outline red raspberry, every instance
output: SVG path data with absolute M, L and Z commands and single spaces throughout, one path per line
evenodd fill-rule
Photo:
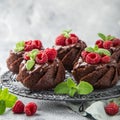
M 65 44 L 68 45 L 74 44 L 78 42 L 78 37 L 74 34 L 70 34 L 70 37 L 66 39 Z
M 84 51 L 82 51 L 81 55 L 84 60 L 86 57 L 86 55 L 90 52 Z
M 87 63 L 92 64 L 96 64 L 100 62 L 101 58 L 101 56 L 99 54 L 91 52 L 92 53 L 88 53 L 85 60 L 86 60 Z
M 33 40 L 32 43 L 33 49 L 41 49 L 42 45 L 41 41 L 39 40 Z
M 120 39 L 116 38 L 113 40 L 113 45 L 114 47 L 119 46 L 120 46 Z
M 25 112 L 27 116 L 31 116 L 35 114 L 37 110 L 37 105 L 33 102 L 28 103 L 25 107 L 24 110 L 24 112 Z
M 37 54 L 35 59 L 38 64 L 43 64 L 47 62 L 48 60 L 47 54 L 43 51 L 42 50 Z
M 95 44 L 100 48 L 103 48 L 103 41 L 101 40 L 97 40 Z
M 31 58 L 28 56 L 28 52 L 26 52 L 23 56 L 23 57 L 25 60 L 29 60 Z
M 24 103 L 23 105 L 22 101 L 18 100 L 13 107 L 12 110 L 14 113 L 20 114 L 24 112 Z
M 112 102 L 110 103 L 105 106 L 105 110 L 108 115 L 114 115 L 118 113 L 119 109 L 119 107 L 116 103 Z
M 104 56 L 101 58 L 101 62 L 104 63 L 109 63 L 110 61 L 110 56 Z
M 109 48 L 113 46 L 113 42 L 111 41 L 106 41 L 103 43 L 103 47 L 106 49 L 111 49 Z
M 48 61 L 52 61 L 56 58 L 57 54 L 57 51 L 53 48 L 49 48 L 45 49 L 45 51 L 46 55 L 47 53 Z
M 65 35 L 61 35 L 57 37 L 55 41 L 55 44 L 58 45 L 65 46 L 65 43 L 66 37 L 63 36 Z
M 25 41 L 25 45 L 31 45 L 32 44 L 32 40 L 28 40 L 30 41 Z

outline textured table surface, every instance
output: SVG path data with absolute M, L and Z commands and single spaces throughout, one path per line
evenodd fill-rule
M 1 67 L 0 74 L 1 74 L 7 70 L 5 61 L 9 53 L 9 50 L 13 48 L 16 42 L 22 40 L 37 39 L 41 39 L 45 47 L 49 47 L 53 45 L 55 37 L 59 34 L 62 30 L 71 28 L 83 40 L 89 45 L 93 44 L 96 39 L 98 39 L 97 35 L 98 31 L 106 34 L 111 34 L 120 37 L 120 17 L 119 13 L 120 9 L 120 0 L 99 0 L 101 1 L 95 0 L 59 0 L 61 1 L 53 0 L 1 0 L 0 3 L 0 69 Z M 11 111 L 7 111 L 4 115 L 0 116 L 0 120 L 29 120 L 64 120 L 87 120 L 87 119 L 69 109 L 65 103 L 57 102 L 52 101 L 52 102 L 48 101 L 34 100 L 39 106 L 38 112 L 35 116 L 31 117 L 27 117 L 24 115 L 14 115 Z M 19 99 L 20 99 L 26 103 L 33 100 L 32 99 L 20 97 L 18 95 Z

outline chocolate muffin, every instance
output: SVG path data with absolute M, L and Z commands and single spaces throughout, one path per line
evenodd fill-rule
M 85 42 L 84 42 L 78 38 L 75 34 L 71 33 L 70 34 L 71 30 L 70 31 L 68 30 L 69 31 L 64 31 L 63 34 L 59 35 L 56 39 L 55 42 L 55 46 L 53 47 L 57 50 L 58 54 L 57 57 L 61 60 L 66 70 L 68 70 L 70 72 L 72 69 L 75 62 L 77 61 L 81 54 L 82 50 L 84 50 L 84 49 L 86 46 Z
M 110 52 L 104 49 L 101 49 L 95 50 L 91 52 L 90 52 L 91 50 L 86 48 L 85 51 L 82 52 L 82 57 L 80 57 L 78 61 L 75 63 L 72 73 L 75 79 L 78 83 L 83 80 L 84 81 L 88 82 L 93 85 L 93 86 L 95 89 L 99 89 L 108 88 L 113 86 L 117 83 L 118 79 L 118 72 L 116 67 L 117 65 L 116 61 L 111 58 L 110 53 Z
M 46 90 L 54 88 L 56 85 L 63 81 L 64 81 L 65 77 L 65 70 L 63 65 L 61 61 L 57 58 L 56 57 L 56 51 L 57 50 L 48 48 L 49 49 L 43 50 L 45 51 L 41 51 L 34 53 L 36 52 L 33 52 L 35 56 L 31 59 L 30 55 L 29 57 L 23 57 L 25 58 L 20 65 L 19 72 L 16 79 L 22 83 L 25 86 L 31 90 L 34 91 Z M 30 62 L 31 60 L 32 62 Z M 32 65 L 31 67 L 31 63 Z
M 6 61 L 8 69 L 15 74 L 18 74 L 19 70 L 19 66 L 23 59 L 23 54 L 27 51 L 31 51 L 33 49 L 43 49 L 43 48 L 42 44 L 40 40 L 30 40 L 28 41 L 21 41 L 16 44 L 16 48 L 14 50 L 10 50 L 10 52 L 9 56 Z
M 118 63 L 117 66 L 119 74 L 120 77 L 120 39 L 110 35 L 107 35 L 107 36 L 101 33 L 98 33 L 98 36 L 102 39 L 100 39 L 95 42 L 96 46 L 97 44 L 99 48 L 103 48 L 108 50 L 112 53 L 111 54 L 112 59 L 115 59 L 117 62 Z

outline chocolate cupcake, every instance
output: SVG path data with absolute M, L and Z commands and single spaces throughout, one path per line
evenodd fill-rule
M 42 44 L 40 40 L 30 40 L 28 41 L 21 41 L 16 44 L 16 48 L 14 50 L 10 50 L 10 54 L 6 61 L 8 69 L 15 74 L 18 74 L 19 70 L 19 66 L 21 62 L 23 59 L 23 54 L 27 51 L 31 51 L 33 49 L 39 49 L 39 50 L 43 49 L 43 48 Z
M 71 30 L 68 31 L 64 31 L 63 34 L 59 35 L 56 39 L 55 42 L 55 46 L 53 47 L 57 50 L 58 54 L 57 57 L 61 60 L 66 70 L 68 70 L 70 72 L 72 69 L 75 62 L 77 61 L 81 54 L 82 50 L 84 50 L 84 49 L 86 46 L 85 42 L 84 42 L 78 38 L 75 34 L 71 33 L 70 34 Z
M 22 83 L 25 86 L 31 90 L 34 91 L 46 90 L 54 88 L 56 85 L 63 81 L 64 81 L 65 77 L 65 70 L 61 61 L 57 58 L 56 57 L 57 53 L 55 49 L 53 49 L 47 48 L 47 49 L 39 51 L 37 50 L 32 50 L 31 52 L 25 53 L 24 58 L 24 59 L 20 65 L 19 72 L 16 79 Z
M 96 48 L 98 47 L 93 48 L 89 47 L 82 52 L 82 57 L 78 58 L 80 59 L 75 63 L 72 73 L 75 79 L 78 83 L 81 81 L 85 81 L 90 83 L 91 84 L 92 84 L 95 89 L 99 89 L 108 88 L 113 86 L 117 83 L 118 79 L 118 72 L 116 67 L 117 65 L 116 61 L 111 58 L 110 53 L 109 51 L 102 48 Z
M 95 42 L 96 46 L 97 44 L 99 48 L 103 48 L 109 50 L 111 53 L 111 58 L 117 61 L 117 66 L 119 75 L 120 77 L 120 39 L 110 35 L 107 36 L 101 33 L 98 33 L 98 36 L 102 39 L 100 39 Z

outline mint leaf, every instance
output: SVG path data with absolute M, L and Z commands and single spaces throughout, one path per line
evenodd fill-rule
M 26 63 L 26 68 L 27 70 L 31 70 L 35 64 L 35 61 L 33 60 L 28 60 Z
M 106 40 L 111 40 L 115 38 L 114 36 L 108 35 L 106 38 Z
M 88 47 L 84 49 L 86 50 L 84 51 L 90 52 L 94 52 L 94 49 L 92 47 Z
M 38 49 L 35 49 L 31 51 L 28 55 L 30 58 L 31 59 L 35 60 L 36 55 L 40 52 L 39 51 Z
M 111 56 L 111 53 L 109 51 L 105 49 L 100 48 L 96 51 L 95 52 L 101 55 L 104 55 Z
M 68 92 L 69 96 L 73 97 L 77 91 L 78 90 L 74 88 L 70 88 L 72 89 L 69 89 L 69 94 Z
M 94 46 L 94 51 L 97 51 L 99 49 L 97 45 Z
M 24 50 L 25 42 L 23 41 L 19 41 L 21 42 L 16 43 L 16 47 L 15 50 L 14 48 L 15 52 L 19 52 L 23 50 Z
M 105 41 L 106 40 L 106 36 L 104 34 L 100 33 L 98 33 L 98 35 L 101 39 Z
M 71 88 L 76 88 L 76 83 L 70 78 L 68 78 L 67 81 L 67 86 Z
M 63 37 L 69 38 L 70 36 L 70 32 L 73 30 L 69 29 L 71 30 L 65 30 L 61 33 L 65 36 Z
M 69 92 L 69 87 L 67 86 L 67 82 L 63 82 L 59 84 L 55 87 L 54 91 L 55 93 L 56 94 L 68 94 Z
M 85 95 L 91 93 L 93 90 L 93 86 L 89 83 L 84 81 L 80 81 L 80 82 L 77 87 L 78 88 L 77 93 L 83 95 Z
M 0 115 L 2 115 L 5 111 L 6 109 L 6 105 L 4 100 L 0 100 Z
M 84 81 L 81 81 L 77 86 L 76 83 L 70 78 L 69 77 L 66 81 L 59 84 L 55 87 L 54 92 L 56 94 L 67 94 L 72 97 L 77 93 L 78 94 L 83 94 L 81 95 L 85 94 L 84 95 L 88 94 L 93 91 L 93 89 L 92 85 Z
M 18 98 L 16 98 L 18 97 L 12 94 L 10 94 L 7 96 L 9 97 L 5 99 L 6 105 L 6 107 L 10 108 L 13 107 L 13 106 Z

